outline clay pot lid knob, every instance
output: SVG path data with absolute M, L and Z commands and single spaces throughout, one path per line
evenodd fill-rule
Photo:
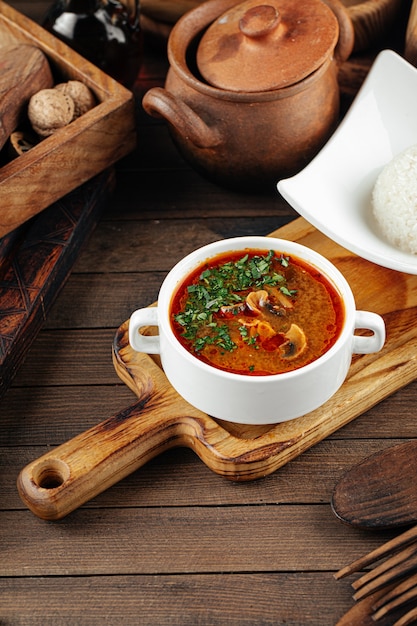
M 274 31 L 280 23 L 281 17 L 277 9 L 270 5 L 262 5 L 258 6 L 255 6 L 247 10 L 243 17 L 239 20 L 239 29 L 247 37 L 255 39 L 263 37 Z

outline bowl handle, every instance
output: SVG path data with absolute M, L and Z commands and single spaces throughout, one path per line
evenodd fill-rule
M 182 137 L 186 137 L 196 146 L 200 148 L 210 148 L 222 143 L 222 138 L 218 130 L 207 125 L 195 111 L 184 102 L 174 96 L 164 88 L 158 87 L 153 87 L 145 95 L 142 101 L 143 109 L 150 115 L 154 117 L 163 117 L 179 132 Z
M 363 329 L 372 331 L 373 334 L 369 336 L 354 335 L 353 348 L 353 354 L 368 354 L 378 352 L 381 350 L 385 342 L 386 333 L 384 320 L 381 316 L 375 313 L 366 311 L 356 311 L 355 318 L 355 329 Z
M 160 346 L 159 335 L 153 336 L 144 335 L 140 333 L 141 328 L 148 326 L 158 326 L 158 307 L 146 307 L 148 308 L 139 309 L 133 312 L 129 321 L 129 342 L 131 346 L 135 351 L 150 354 L 160 354 Z
M 336 62 L 340 65 L 347 60 L 353 50 L 355 37 L 354 28 L 351 18 L 346 8 L 340 0 L 322 0 L 334 13 L 339 23 L 339 38 L 335 48 L 334 55 Z

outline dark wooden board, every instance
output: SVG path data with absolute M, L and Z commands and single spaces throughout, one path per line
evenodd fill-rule
M 111 168 L 55 203 L 30 221 L 0 239 L 0 398 L 4 395 L 15 375 L 34 339 L 45 321 L 48 312 L 57 295 L 64 284 L 84 243 L 93 230 L 105 204 L 106 197 L 114 187 L 114 174 Z

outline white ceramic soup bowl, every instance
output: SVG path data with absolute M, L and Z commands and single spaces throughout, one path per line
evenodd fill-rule
M 345 278 L 333 264 L 316 252 L 298 243 L 274 238 L 253 236 L 226 239 L 205 246 L 191 253 L 175 265 L 164 280 L 159 293 L 157 306 L 137 310 L 132 314 L 129 324 L 129 341 L 132 348 L 137 351 L 150 354 L 160 354 L 163 369 L 172 386 L 190 404 L 213 417 L 232 422 L 248 424 L 273 424 L 293 419 L 307 414 L 325 403 L 342 385 L 348 372 L 353 354 L 365 354 L 380 351 L 385 341 L 385 327 L 383 319 L 375 313 L 356 310 L 353 294 Z M 264 376 L 242 375 L 221 370 L 203 362 L 191 354 L 175 337 L 170 320 L 171 301 L 178 287 L 191 272 L 204 262 L 222 253 L 242 250 L 242 257 L 248 249 L 264 251 L 272 250 L 303 260 L 324 274 L 339 294 L 343 302 L 345 311 L 344 320 L 339 337 L 330 349 L 314 361 L 294 371 Z M 157 326 L 159 335 L 147 336 L 139 333 L 144 326 Z M 371 335 L 355 335 L 355 328 L 371 330 Z

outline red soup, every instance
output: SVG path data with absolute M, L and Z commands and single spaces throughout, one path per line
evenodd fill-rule
M 344 319 L 344 307 L 340 296 L 334 287 L 318 270 L 294 256 L 287 256 L 275 251 L 248 250 L 220 254 L 201 265 L 180 284 L 172 299 L 170 316 L 174 334 L 182 345 L 197 358 L 217 368 L 235 373 L 249 375 L 267 375 L 287 372 L 301 367 L 315 360 L 327 351 L 339 337 Z

